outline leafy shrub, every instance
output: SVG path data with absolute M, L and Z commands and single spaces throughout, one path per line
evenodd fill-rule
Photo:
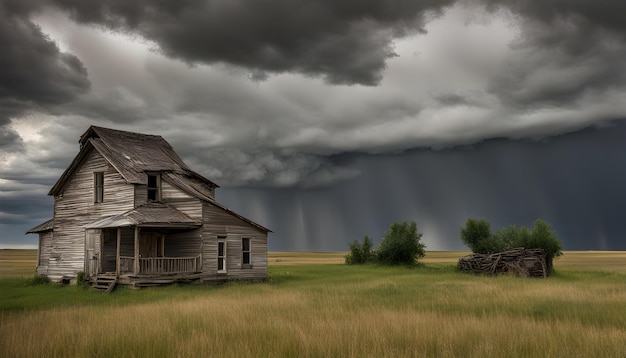
M 520 236 L 518 241 L 517 246 L 528 248 L 538 248 L 543 249 L 546 254 L 546 261 L 548 272 L 551 273 L 553 269 L 553 260 L 554 258 L 562 255 L 561 248 L 562 250 L 562 243 L 558 239 L 555 232 L 549 224 L 545 221 L 539 219 L 534 222 L 532 231 L 528 232 L 528 229 Z
M 490 254 L 507 250 L 518 247 L 522 247 L 528 249 L 543 249 L 546 255 L 547 272 L 551 273 L 553 269 L 553 259 L 561 255 L 562 244 L 558 239 L 555 232 L 547 222 L 539 219 L 535 221 L 532 230 L 525 227 L 517 228 L 513 225 L 495 231 L 491 234 L 490 225 L 485 219 L 468 219 L 466 223 L 465 227 L 461 228 L 461 240 L 475 253 Z
M 363 243 L 361 244 L 356 240 L 349 245 L 350 249 L 350 254 L 345 256 L 345 264 L 363 264 L 375 261 L 375 253 L 372 248 L 373 246 L 371 241 L 367 234 L 363 239 Z
M 501 252 L 510 249 L 517 247 L 524 246 L 519 244 L 520 231 L 513 225 L 496 230 L 492 233 L 489 240 L 491 249 L 489 253 Z
M 422 234 L 418 232 L 416 223 L 412 221 L 408 222 L 396 222 L 392 223 L 387 231 L 381 244 L 376 254 L 377 260 L 380 264 L 397 265 L 404 264 L 411 265 L 415 264 L 417 260 L 425 255 L 425 246 L 421 241 Z
M 492 242 L 491 238 L 492 238 L 490 226 L 490 223 L 483 219 L 470 219 L 467 220 L 465 227 L 461 228 L 461 240 L 475 253 L 489 253 L 498 252 L 499 247 Z

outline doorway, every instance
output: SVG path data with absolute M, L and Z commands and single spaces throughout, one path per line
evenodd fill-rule
M 157 233 L 145 232 L 147 233 L 141 233 L 139 243 L 139 257 L 147 258 L 150 257 L 164 257 L 164 235 Z

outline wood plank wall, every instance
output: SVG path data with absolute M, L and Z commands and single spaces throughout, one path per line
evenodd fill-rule
M 201 251 L 201 237 L 202 230 L 199 228 L 197 229 L 180 232 L 169 233 L 165 235 L 164 241 L 164 257 L 194 257 L 200 255 Z
M 54 214 L 54 228 L 48 268 L 48 274 L 51 279 L 58 281 L 64 276 L 69 277 L 75 277 L 76 273 L 84 270 L 85 240 L 85 233 L 84 226 L 101 218 L 122 213 L 133 208 L 134 194 L 133 185 L 128 184 L 114 168 L 108 165 L 104 158 L 96 151 L 92 149 L 65 187 L 62 194 L 55 197 Z M 104 199 L 102 203 L 94 203 L 94 172 L 104 172 Z
M 47 275 L 48 273 L 49 260 L 50 258 L 52 247 L 52 231 L 48 231 L 39 233 L 39 252 L 38 265 L 36 271 L 38 275 Z
M 201 220 L 202 218 L 202 201 L 199 199 L 186 193 L 173 185 L 162 179 L 161 184 L 161 200 L 162 202 L 171 206 L 184 213 L 194 219 Z
M 209 203 L 204 203 L 203 208 L 203 240 L 202 244 L 203 250 L 203 281 L 222 280 L 226 278 L 230 280 L 245 279 L 262 280 L 267 278 L 267 234 L 254 226 L 240 219 Z M 227 273 L 225 277 L 217 273 L 217 244 L 219 236 L 227 236 Z M 241 263 L 242 257 L 241 237 L 250 238 L 251 268 L 243 268 Z

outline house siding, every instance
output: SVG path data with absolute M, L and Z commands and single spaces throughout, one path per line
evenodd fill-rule
M 203 281 L 240 280 L 265 280 L 267 276 L 267 234 L 249 223 L 209 203 L 204 203 L 203 208 L 202 246 L 203 260 Z M 226 274 L 218 274 L 217 269 L 217 249 L 218 237 L 226 237 Z M 251 268 L 242 267 L 242 238 L 250 238 Z
M 64 277 L 75 277 L 76 273 L 85 269 L 85 225 L 107 216 L 116 215 L 133 208 L 134 200 L 133 186 L 127 183 L 117 171 L 96 151 L 92 150 L 87 156 L 63 189 L 62 195 L 55 196 L 54 213 L 54 228 L 48 267 L 48 275 L 53 280 L 58 281 Z M 104 194 L 102 203 L 94 203 L 93 185 L 94 177 L 94 172 L 104 172 Z
M 191 218 L 201 220 L 203 216 L 202 211 L 202 200 L 190 195 L 164 180 L 161 180 L 161 200 L 162 202 L 171 206 L 191 217 Z
M 195 257 L 199 255 L 201 251 L 201 229 L 196 229 L 192 230 L 168 234 L 164 237 L 166 250 L 163 256 L 170 257 Z
M 52 231 L 47 231 L 45 232 L 39 233 L 39 251 L 38 264 L 36 270 L 37 275 L 47 275 L 48 271 L 49 261 L 52 248 Z

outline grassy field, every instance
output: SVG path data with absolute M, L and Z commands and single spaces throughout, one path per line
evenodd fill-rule
M 119 289 L 108 295 L 73 286 L 29 285 L 27 278 L 33 275 L 34 256 L 0 250 L 0 354 L 13 357 L 74 357 L 97 356 L 134 357 L 206 356 L 287 357 L 626 357 L 626 252 L 567 252 L 555 262 L 556 274 L 548 279 L 521 279 L 507 276 L 495 277 L 474 276 L 456 272 L 454 265 L 463 252 L 428 252 L 421 268 L 342 265 L 344 253 L 270 253 L 270 281 L 262 284 L 233 283 L 221 286 L 174 286 L 142 290 Z M 21 269 L 4 267 L 17 264 Z
M 35 273 L 37 258 L 36 259 L 37 250 L 10 250 L 0 249 L 0 278 L 11 277 L 32 277 Z

